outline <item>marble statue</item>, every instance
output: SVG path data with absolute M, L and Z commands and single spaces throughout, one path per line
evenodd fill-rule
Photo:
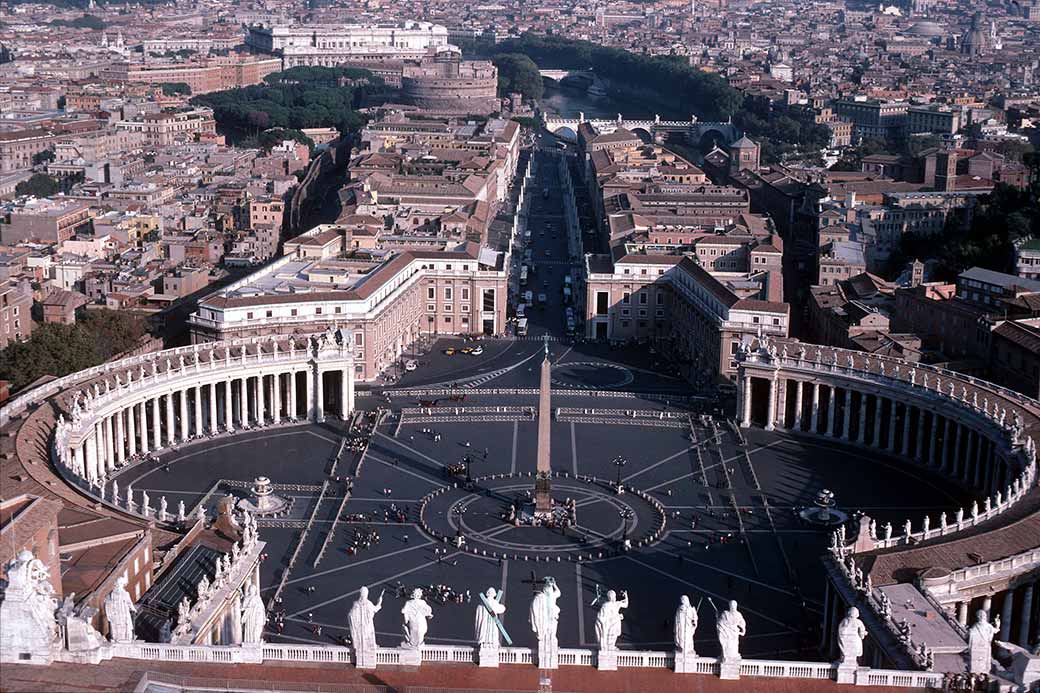
M 207 576 L 203 573 L 196 587 L 196 595 L 198 601 L 202 601 L 209 595 L 210 587 L 210 582 Z
M 992 644 L 994 637 L 1000 628 L 999 615 L 994 622 L 990 623 L 985 610 L 979 609 L 976 613 L 976 623 L 968 630 L 969 658 L 969 673 L 989 674 L 992 666 Z
M 411 594 L 411 598 L 407 601 L 402 609 L 404 620 L 403 628 L 405 637 L 401 647 L 417 649 L 423 645 L 428 626 L 427 621 L 433 617 L 432 609 L 423 598 L 423 593 L 421 589 L 414 589 Z
M 250 583 L 242 603 L 242 612 L 241 616 L 242 632 L 241 642 L 246 645 L 253 644 L 259 644 L 263 642 L 262 638 L 263 630 L 267 620 L 266 611 L 258 589 L 256 583 Z
M 735 600 L 731 600 L 727 610 L 717 614 L 717 633 L 722 653 L 723 660 L 738 660 L 742 657 L 739 652 L 739 639 L 746 634 L 746 621 L 738 609 L 738 604 Z
M 475 621 L 475 638 L 478 646 L 488 648 L 498 648 L 500 644 L 500 633 L 498 625 L 500 617 L 505 613 L 506 607 L 501 601 L 503 594 L 492 587 L 485 591 L 484 598 L 476 608 Z
M 47 567 L 29 551 L 23 549 L 5 567 L 7 584 L 3 594 L 4 598 L 0 605 L 0 661 L 9 662 L 24 661 L 23 654 L 29 654 L 33 660 L 50 661 L 57 634 L 56 612 L 58 607 Z
M 623 617 L 621 610 L 629 607 L 629 601 L 627 592 L 623 592 L 623 598 L 618 600 L 615 590 L 609 590 L 605 600 L 602 604 L 597 615 L 595 626 L 596 636 L 601 650 L 615 650 L 617 641 L 621 633 Z
M 185 509 L 185 505 L 183 500 L 178 501 L 177 521 L 182 522 L 186 520 Z
M 165 496 L 160 497 L 159 512 L 159 520 L 164 523 L 168 517 L 168 503 Z
M 839 664 L 854 666 L 858 664 L 858 659 L 863 653 L 863 641 L 867 634 L 866 628 L 859 616 L 859 611 L 855 606 L 848 609 L 846 617 L 841 621 L 838 627 L 838 646 L 841 658 Z
M 698 612 L 691 604 L 688 596 L 683 595 L 674 618 L 674 638 L 676 651 L 695 656 L 694 638 L 698 624 Z
M 104 613 L 109 625 L 109 637 L 114 642 L 120 643 L 133 642 L 135 638 L 133 615 L 137 610 L 126 588 L 129 579 L 124 575 L 120 575 L 116 580 L 116 584 L 104 601 Z
M 543 668 L 558 668 L 558 645 L 557 632 L 560 610 L 557 601 L 561 597 L 561 592 L 553 578 L 549 577 L 538 594 L 533 599 L 530 607 L 529 618 L 532 629 L 538 639 L 538 667 Z
M 375 658 L 377 645 L 374 624 L 374 616 L 382 607 L 382 592 L 375 604 L 369 600 L 369 588 L 362 585 L 358 598 L 351 607 L 348 617 L 350 635 L 356 658 L 355 663 L 358 668 L 374 668 L 376 664 Z
M 178 604 L 177 609 L 177 625 L 179 628 L 186 627 L 190 621 L 190 617 L 191 605 L 186 595 Z

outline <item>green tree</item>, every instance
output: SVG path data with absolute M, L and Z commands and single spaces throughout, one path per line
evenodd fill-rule
M 160 84 L 163 95 L 167 96 L 184 95 L 191 95 L 192 91 L 189 84 L 182 82 L 165 82 Z
M 146 332 L 144 320 L 129 313 L 104 310 L 88 311 L 83 319 L 74 325 L 46 324 L 37 326 L 28 340 L 10 344 L 0 352 L 0 378 L 11 381 L 13 390 L 18 390 L 46 375 L 58 377 L 99 364 L 133 347 Z
M 544 83 L 537 64 L 528 56 L 518 53 L 505 53 L 494 56 L 493 61 L 498 70 L 498 92 L 501 97 L 513 93 L 520 93 L 525 99 L 534 100 L 541 98 L 544 90 Z
M 42 173 L 36 173 L 27 180 L 17 184 L 15 190 L 16 195 L 31 195 L 37 197 L 49 197 L 55 194 L 59 191 L 59 183 L 52 177 Z
M 33 165 L 39 165 L 48 163 L 54 160 L 55 155 L 53 150 L 47 149 L 48 150 L 43 150 L 33 155 L 31 160 Z

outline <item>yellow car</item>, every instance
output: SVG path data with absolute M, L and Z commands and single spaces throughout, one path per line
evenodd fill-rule
M 443 353 L 448 356 L 454 356 L 456 352 L 455 348 L 454 348 L 448 347 L 450 348 L 445 349 Z
M 473 351 L 473 347 L 464 347 L 460 350 L 462 354 L 469 354 Z

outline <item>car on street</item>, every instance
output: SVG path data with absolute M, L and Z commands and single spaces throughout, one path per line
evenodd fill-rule
M 408 359 L 404 363 L 404 370 L 408 372 L 416 371 L 417 365 L 416 361 Z
M 456 349 L 452 347 L 450 347 L 445 349 L 443 353 L 447 356 L 454 356 L 456 353 Z
M 478 345 L 478 346 L 472 348 L 469 352 L 469 354 L 473 356 L 477 356 L 482 355 L 483 351 L 482 347 Z
M 546 249 L 545 252 L 545 256 L 548 257 L 551 255 L 551 251 L 548 249 Z
M 547 297 L 545 293 L 539 293 L 537 296 L 538 303 L 543 305 L 546 303 Z

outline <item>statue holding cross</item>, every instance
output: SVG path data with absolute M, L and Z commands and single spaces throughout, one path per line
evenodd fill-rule
M 500 636 L 505 639 L 507 645 L 512 645 L 512 641 L 502 623 L 501 616 L 506 612 L 506 607 L 502 602 L 503 592 L 492 587 L 487 589 L 485 593 L 478 595 L 481 603 L 476 607 L 475 622 L 475 637 L 477 642 L 480 666 L 498 666 L 498 653 L 500 646 Z

